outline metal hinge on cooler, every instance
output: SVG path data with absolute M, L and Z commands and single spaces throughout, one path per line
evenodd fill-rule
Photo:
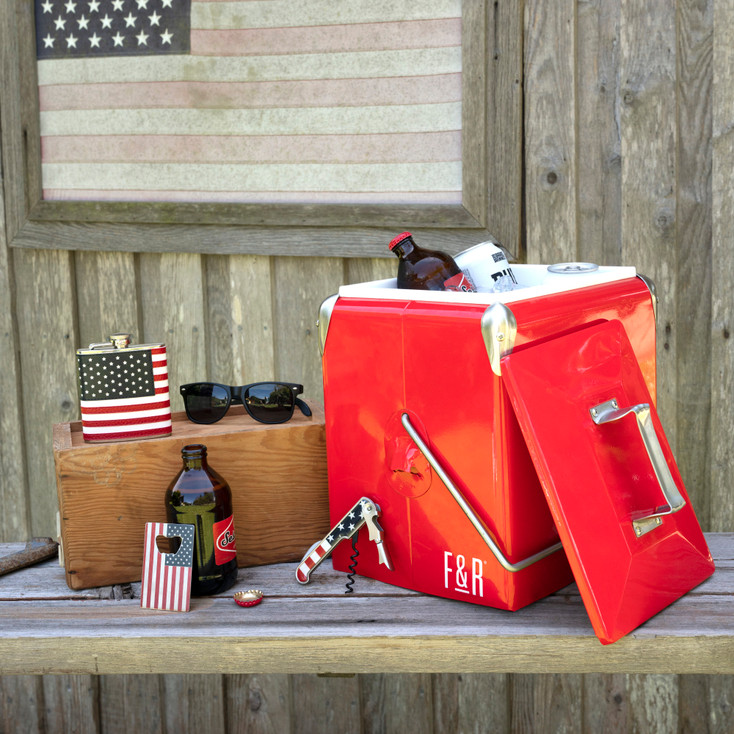
M 517 321 L 512 311 L 504 303 L 495 303 L 484 311 L 480 324 L 482 334 L 492 370 L 497 376 L 501 376 L 501 359 L 507 354 L 511 353 L 513 349 L 517 332 Z
M 338 295 L 336 294 L 325 299 L 322 303 L 319 310 L 319 317 L 317 321 L 319 340 L 320 353 L 323 358 L 327 335 L 333 310 L 338 299 Z

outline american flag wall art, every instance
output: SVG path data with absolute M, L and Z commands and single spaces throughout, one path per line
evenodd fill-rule
M 141 607 L 169 611 L 189 611 L 191 587 L 195 530 L 194 525 L 170 523 L 145 523 L 145 544 L 141 591 Z M 157 542 L 159 536 L 166 538 L 180 538 L 181 542 L 175 553 L 163 553 L 158 549 Z
M 116 349 L 110 343 L 110 348 L 77 350 L 77 357 L 80 391 L 80 402 L 83 438 L 87 441 L 111 441 L 148 438 L 169 435 L 172 431 L 166 348 L 165 344 L 137 345 Z
M 461 0 L 39 0 L 35 0 L 43 193 L 44 200 L 147 201 L 279 203 L 370 203 L 459 204 L 462 196 L 462 89 Z

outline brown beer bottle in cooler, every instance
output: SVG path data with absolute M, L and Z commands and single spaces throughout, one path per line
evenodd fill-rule
M 404 232 L 390 241 L 389 248 L 399 259 L 397 279 L 397 287 L 402 288 L 426 290 L 473 292 L 476 290 L 470 279 L 458 266 L 451 256 L 443 252 L 421 248 L 415 242 L 410 232 Z
M 207 448 L 202 444 L 191 444 L 182 448 L 183 467 L 171 483 L 166 493 L 166 502 L 168 522 L 195 525 L 195 531 L 191 594 L 197 596 L 216 594 L 229 589 L 237 579 L 237 565 L 231 489 L 225 480 L 207 464 Z

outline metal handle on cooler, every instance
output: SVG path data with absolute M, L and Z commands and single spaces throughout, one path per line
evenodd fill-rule
M 559 542 L 514 564 L 507 559 L 490 535 L 483 522 L 476 514 L 442 467 L 433 453 L 413 426 L 407 413 L 402 413 L 401 421 L 406 431 L 444 484 L 496 559 L 505 570 L 514 573 L 524 569 L 561 549 L 563 545 Z
M 618 420 L 630 414 L 635 414 L 637 426 L 660 488 L 666 501 L 665 505 L 659 507 L 651 514 L 633 521 L 633 525 L 638 536 L 660 524 L 662 516 L 675 513 L 687 504 L 673 479 L 652 422 L 650 406 L 647 402 L 623 409 L 619 408 L 617 400 L 613 399 L 589 409 L 594 424 L 601 425 Z

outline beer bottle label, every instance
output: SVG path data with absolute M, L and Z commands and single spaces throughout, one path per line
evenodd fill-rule
M 450 291 L 471 292 L 475 292 L 476 290 L 473 283 L 466 273 L 461 272 L 444 281 L 444 289 Z
M 214 547 L 215 561 L 217 565 L 223 565 L 237 557 L 236 556 L 235 535 L 233 517 L 231 514 L 229 517 L 213 524 Z

